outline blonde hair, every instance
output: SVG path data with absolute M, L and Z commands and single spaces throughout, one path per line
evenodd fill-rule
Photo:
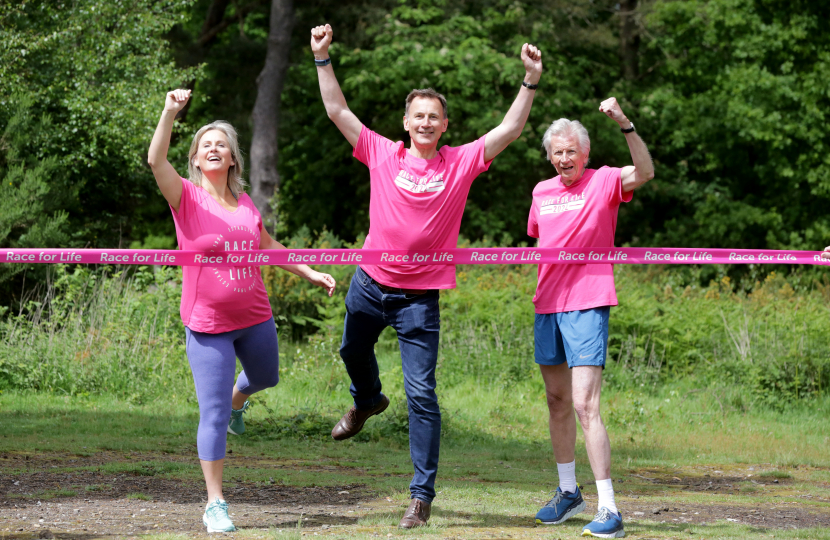
M 237 133 L 233 126 L 228 122 L 219 120 L 203 126 L 195 134 L 188 153 L 188 168 L 189 180 L 197 186 L 201 187 L 202 175 L 201 171 L 194 161 L 194 157 L 197 153 L 200 140 L 207 131 L 214 130 L 218 130 L 225 134 L 231 151 L 234 164 L 229 168 L 227 184 L 235 198 L 238 198 L 246 183 L 242 177 L 244 170 L 244 161 L 239 148 Z

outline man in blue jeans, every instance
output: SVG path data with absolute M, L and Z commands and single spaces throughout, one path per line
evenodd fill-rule
M 403 126 L 412 139 L 409 149 L 364 127 L 358 118 L 349 110 L 332 68 L 328 51 L 333 33 L 329 24 L 312 29 L 311 45 L 315 58 L 322 98 L 328 115 L 354 148 L 354 156 L 371 169 L 370 227 L 364 248 L 423 250 L 455 248 L 467 194 L 474 179 L 489 167 L 491 160 L 519 136 L 526 122 L 542 68 L 540 51 L 526 43 L 520 56 L 527 71 L 518 95 L 501 124 L 478 140 L 460 147 L 437 146 L 448 125 L 446 98 L 432 89 L 414 90 L 407 96 Z M 350 377 L 354 405 L 333 429 L 332 436 L 339 441 L 357 435 L 368 418 L 385 410 L 390 400 L 383 394 L 374 347 L 382 330 L 389 325 L 398 333 L 409 413 L 411 458 L 416 472 L 410 485 L 411 502 L 399 526 L 406 529 L 426 525 L 435 493 L 441 426 L 435 379 L 440 325 L 438 290 L 456 287 L 454 265 L 378 265 L 358 268 L 346 299 L 347 310 L 341 354 Z

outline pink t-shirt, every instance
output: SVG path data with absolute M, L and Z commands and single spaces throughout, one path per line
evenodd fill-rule
M 603 167 L 599 170 L 587 169 L 579 180 L 570 186 L 564 186 L 559 176 L 539 183 L 534 189 L 528 224 L 528 235 L 539 239 L 539 247 L 547 248 L 582 247 L 613 248 L 619 204 L 632 200 L 633 192 L 623 192 L 620 168 Z M 541 314 L 565 312 L 618 304 L 616 295 L 612 264 L 540 264 L 538 268 L 538 281 L 536 294 L 533 299 L 536 313 Z
M 370 169 L 371 194 L 370 199 L 370 229 L 364 244 L 364 249 L 393 249 L 422 250 L 456 248 L 462 215 L 471 184 L 478 175 L 488 169 L 491 162 L 484 162 L 484 136 L 473 142 L 459 147 L 442 146 L 433 159 L 427 160 L 411 156 L 402 142 L 393 142 L 363 126 L 353 155 Z M 414 289 L 447 289 L 456 287 L 455 265 L 367 265 L 361 267 L 374 279 L 385 286 Z
M 249 327 L 269 320 L 273 314 L 258 266 L 244 267 L 210 267 L 184 266 L 181 306 L 180 311 L 183 324 L 194 331 L 215 334 Z M 172 210 L 179 246 L 181 250 L 216 251 L 259 250 L 262 223 L 261 216 L 249 196 L 243 192 L 239 197 L 237 211 L 230 212 L 217 203 L 205 190 L 182 178 L 182 196 L 178 212 Z

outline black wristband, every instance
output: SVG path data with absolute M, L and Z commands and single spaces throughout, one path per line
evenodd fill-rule
M 323 60 L 319 60 L 315 58 L 314 62 L 317 67 L 323 67 L 332 63 L 330 57 Z
M 522 86 L 525 87 L 530 90 L 535 90 L 538 88 L 538 84 L 531 84 L 524 81 L 522 81 Z
M 630 133 L 635 132 L 635 128 L 633 123 L 631 122 L 630 121 L 631 126 L 627 129 L 620 128 L 621 132 L 625 134 L 629 134 Z

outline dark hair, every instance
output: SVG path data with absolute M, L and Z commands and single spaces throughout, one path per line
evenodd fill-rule
M 408 116 L 410 104 L 416 98 L 430 98 L 439 100 L 442 106 L 444 115 L 444 119 L 448 118 L 447 101 L 445 97 L 431 88 L 425 89 L 413 89 L 408 95 L 405 102 L 405 114 Z

